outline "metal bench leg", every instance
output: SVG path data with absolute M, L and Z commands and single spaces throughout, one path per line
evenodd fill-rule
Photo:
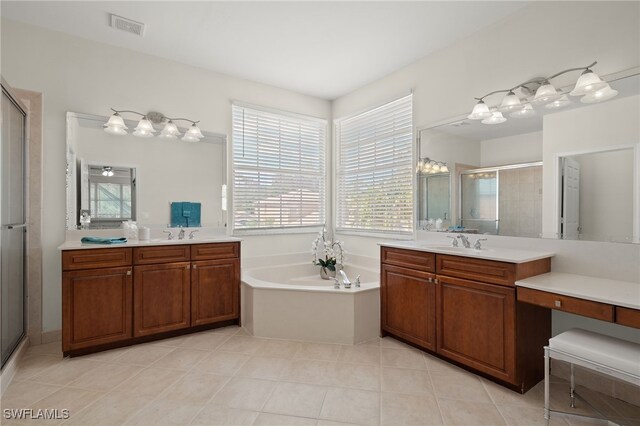
M 570 365 L 570 397 L 571 401 L 570 402 L 570 406 L 571 408 L 575 408 L 575 372 L 574 365 L 572 362 Z
M 549 378 L 550 370 L 550 363 L 549 348 L 545 346 L 544 351 L 544 368 L 545 372 L 544 383 L 544 413 L 545 425 L 548 426 L 550 421 L 550 376 Z

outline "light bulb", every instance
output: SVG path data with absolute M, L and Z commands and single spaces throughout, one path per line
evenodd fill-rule
M 504 123 L 507 119 L 503 117 L 502 113 L 498 111 L 494 111 L 496 112 L 493 112 L 491 117 L 482 120 L 481 123 L 486 124 L 497 124 Z
M 516 110 L 521 108 L 522 106 L 521 102 L 517 95 L 513 91 L 509 91 L 505 97 L 504 97 L 500 106 L 498 109 L 503 112 L 508 112 Z
M 447 168 L 446 164 L 442 166 L 441 165 L 440 172 L 443 173 L 448 173 L 449 171 L 448 166 Z
M 185 134 L 182 139 L 183 141 L 192 142 L 197 142 L 204 137 L 196 123 L 193 123 L 191 127 L 185 133 Z
M 605 88 L 607 85 L 607 83 L 601 80 L 599 76 L 590 69 L 586 69 L 581 75 L 578 79 L 574 88 L 570 93 L 570 95 L 575 96 L 581 96 Z
M 178 129 L 176 125 L 170 119 L 165 125 L 161 132 L 159 136 L 161 138 L 172 139 L 176 139 L 180 134 Z
M 531 102 L 535 104 L 542 104 L 550 102 L 557 99 L 561 97 L 561 93 L 558 93 L 555 87 L 548 82 L 546 82 L 538 88 L 535 94 L 534 98 Z
M 586 104 L 593 103 L 602 102 L 613 98 L 618 95 L 618 91 L 611 88 L 607 83 L 606 87 L 587 94 L 581 98 L 581 102 Z
M 110 134 L 117 135 L 123 135 L 127 134 L 126 130 L 128 129 L 125 124 L 124 121 L 117 111 L 109 119 L 107 123 L 103 125 L 104 131 Z
M 133 135 L 138 137 L 147 138 L 153 137 L 155 130 L 151 122 L 144 115 L 136 127 Z
M 491 117 L 491 112 L 488 106 L 484 102 L 483 100 L 479 100 L 472 110 L 471 114 L 469 114 L 467 118 L 473 120 L 479 120 Z
M 438 164 L 434 164 L 432 168 L 433 172 L 436 173 L 440 171 L 440 165 Z

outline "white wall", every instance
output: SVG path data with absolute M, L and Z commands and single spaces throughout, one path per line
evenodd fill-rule
M 56 248 L 64 239 L 65 217 L 65 142 L 66 112 L 70 111 L 101 115 L 108 114 L 110 107 L 143 111 L 155 110 L 170 115 L 186 116 L 201 121 L 200 125 L 203 130 L 231 135 L 231 100 L 238 100 L 327 119 L 331 118 L 331 104 L 327 101 L 185 65 L 175 62 L 62 34 L 7 20 L 1 20 L 1 73 L 10 85 L 44 93 L 43 135 L 44 141 L 43 271 L 43 331 L 58 330 L 61 326 L 60 255 Z M 303 237 L 295 237 L 285 244 L 272 244 L 282 238 L 262 237 L 247 238 L 243 250 L 247 252 L 268 250 L 272 252 L 308 250 L 311 237 L 307 235 Z
M 557 191 L 555 190 L 557 173 L 555 165 L 556 156 L 585 153 L 591 150 L 635 144 L 640 143 L 640 96 L 630 96 L 584 107 L 544 116 L 543 121 L 543 235 L 547 237 L 555 237 L 557 229 Z
M 484 140 L 480 141 L 481 161 L 481 166 L 485 167 L 542 161 L 542 131 Z

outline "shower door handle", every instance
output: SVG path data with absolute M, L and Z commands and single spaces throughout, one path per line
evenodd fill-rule
M 2 229 L 12 230 L 13 229 L 26 228 L 27 226 L 26 222 L 21 224 L 14 224 L 4 225 L 3 224 Z

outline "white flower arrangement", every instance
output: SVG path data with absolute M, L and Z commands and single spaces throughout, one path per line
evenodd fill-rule
M 326 226 L 323 226 L 323 228 L 312 243 L 313 264 L 326 268 L 330 271 L 336 271 L 336 265 L 343 265 L 343 255 L 342 242 L 335 240 L 328 240 L 326 237 Z M 318 257 L 318 253 L 319 247 L 321 247 L 322 253 L 321 258 Z

